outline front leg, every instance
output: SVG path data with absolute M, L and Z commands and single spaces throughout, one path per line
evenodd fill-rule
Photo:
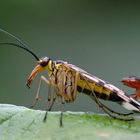
M 32 106 L 30 107 L 33 108 L 34 108 L 38 102 L 40 98 L 40 90 L 42 82 L 43 80 L 48 86 L 49 84 L 49 88 L 50 86 L 50 84 L 49 80 L 48 80 L 43 76 L 40 77 L 38 88 L 37 91 L 35 98 L 35 99 Z M 49 91 L 50 93 L 50 88 L 49 89 L 48 95 L 49 93 L 50 95 Z
M 36 94 L 34 102 L 32 106 L 31 105 L 32 109 L 38 102 L 40 98 L 40 90 L 42 82 L 43 80 L 48 86 L 49 84 L 47 99 L 47 105 L 48 103 L 45 115 L 43 121 L 46 121 L 47 117 L 47 113 L 49 110 L 50 112 L 52 108 L 56 98 L 54 94 L 53 93 L 53 98 L 52 95 L 52 91 L 51 93 L 53 85 L 50 78 L 50 80 L 49 80 L 43 76 L 41 76 L 40 79 L 37 91 L 37 94 Z
M 53 80 L 51 78 L 48 80 L 43 76 L 42 75 L 43 81 L 47 84 L 49 82 L 48 94 L 47 99 L 47 106 L 45 115 L 43 121 L 45 122 L 47 118 L 48 111 L 51 111 L 52 108 L 56 99 L 56 97 L 54 91 L 53 92 L 53 96 L 52 93 L 52 88 L 55 89 L 55 85 L 53 84 Z

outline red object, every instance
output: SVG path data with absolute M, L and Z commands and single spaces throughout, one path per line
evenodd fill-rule
M 140 78 L 134 76 L 130 76 L 128 77 L 123 78 L 121 82 L 125 85 L 132 88 L 136 89 L 135 93 L 129 96 L 137 100 L 138 97 L 140 97 Z

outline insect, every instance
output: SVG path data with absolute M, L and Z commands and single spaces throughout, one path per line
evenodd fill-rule
M 140 112 L 140 103 L 135 100 L 129 96 L 123 91 L 111 84 L 93 75 L 74 65 L 64 61 L 58 60 L 53 60 L 47 57 L 44 57 L 40 58 L 28 48 L 26 44 L 23 43 L 20 39 L 8 32 L 2 29 L 0 29 L 0 31 L 10 36 L 15 39 L 18 43 L 19 44 L 15 43 L 7 42 L 0 43 L 0 45 L 8 45 L 17 47 L 25 50 L 31 54 L 37 61 L 37 64 L 29 76 L 27 82 L 27 86 L 30 88 L 33 81 L 39 72 L 43 71 L 44 70 L 48 72 L 48 80 L 45 76 L 41 76 L 40 79 L 38 88 L 34 103 L 32 107 L 34 107 L 37 103 L 40 97 L 40 87 L 42 82 L 44 82 L 49 86 L 48 91 L 48 106 L 43 120 L 46 121 L 48 111 L 52 111 L 51 110 L 56 99 L 59 100 L 62 105 L 66 103 L 70 103 L 75 101 L 78 93 L 80 92 L 88 96 L 95 101 L 98 106 L 106 113 L 110 116 L 117 119 L 129 121 L 134 119 L 130 116 L 127 116 L 133 114 L 133 110 L 134 111 Z M 125 108 L 131 111 L 130 113 L 126 114 L 120 113 L 113 110 L 108 107 L 102 103 L 100 99 L 116 102 L 120 104 Z M 60 120 L 60 126 L 63 126 L 63 122 L 62 119 L 63 115 L 63 111 L 61 111 Z
M 133 94 L 128 95 L 136 100 L 140 97 L 140 78 L 139 78 L 135 76 L 130 76 L 128 77 L 123 78 L 121 82 L 125 85 L 127 86 L 135 89 L 135 93 Z

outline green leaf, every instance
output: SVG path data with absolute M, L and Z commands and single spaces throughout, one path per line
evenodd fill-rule
M 100 115 L 88 113 L 76 112 L 78 113 L 70 112 L 65 112 L 64 115 L 63 120 L 64 126 L 60 129 L 59 124 L 60 112 L 52 112 L 48 113 L 48 117 L 46 122 L 44 124 L 43 119 L 45 112 L 45 111 L 34 110 L 23 107 L 20 107 L 12 105 L 1 104 L 0 107 L 0 140 L 87 140 L 103 140 L 121 140 L 139 140 L 140 138 L 140 119 L 135 119 L 135 121 L 128 122 L 116 120 L 104 115 Z

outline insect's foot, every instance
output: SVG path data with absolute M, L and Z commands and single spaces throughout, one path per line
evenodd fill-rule
M 63 112 L 61 112 L 60 117 L 60 127 L 63 127 Z
M 63 122 L 61 117 L 60 120 L 60 127 L 63 127 Z
M 46 122 L 47 118 L 46 115 L 43 119 L 43 122 Z
M 63 127 L 63 123 L 61 121 L 60 123 L 60 127 Z
M 47 118 L 47 113 L 46 111 L 44 118 L 43 117 L 43 122 L 46 122 Z
M 32 105 L 28 108 L 33 109 L 35 107 Z

